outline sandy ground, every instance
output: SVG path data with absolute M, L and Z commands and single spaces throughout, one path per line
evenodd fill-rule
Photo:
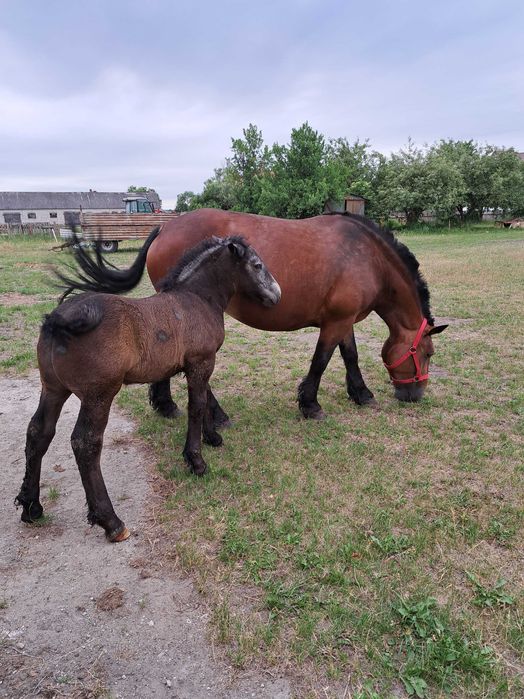
M 134 424 L 113 407 L 106 435 L 102 461 L 106 483 L 116 510 L 133 533 L 126 543 L 112 545 L 106 542 L 102 529 L 87 526 L 84 493 L 69 442 L 78 410 L 78 401 L 72 397 L 65 405 L 54 440 L 43 462 L 42 500 L 46 513 L 52 515 L 52 522 L 42 527 L 23 525 L 13 503 L 23 477 L 25 430 L 38 402 L 39 380 L 35 374 L 28 378 L 0 378 L 0 459 L 0 696 L 15 699 L 34 697 L 73 697 L 77 699 L 106 696 L 115 699 L 248 697 L 282 699 L 292 695 L 287 680 L 264 673 L 236 676 L 215 654 L 206 639 L 207 610 L 189 580 L 147 567 L 154 544 L 149 508 L 154 470 L 150 457 L 133 435 Z M 50 487 L 59 495 L 49 501 Z

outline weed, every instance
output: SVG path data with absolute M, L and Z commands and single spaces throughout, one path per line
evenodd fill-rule
M 493 607 L 498 606 L 513 605 L 515 601 L 513 597 L 503 590 L 508 582 L 502 578 L 497 581 L 493 587 L 489 589 L 482 585 L 476 576 L 472 572 L 465 571 L 467 577 L 473 585 L 475 589 L 475 593 L 474 604 L 483 607 Z
M 55 502 L 59 499 L 60 495 L 60 492 L 56 487 L 52 486 L 49 489 L 47 497 L 48 497 L 49 502 Z

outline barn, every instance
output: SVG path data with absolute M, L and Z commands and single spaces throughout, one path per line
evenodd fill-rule
M 78 225 L 80 211 L 97 213 L 102 212 L 120 212 L 125 210 L 124 198 L 130 194 L 122 192 L 101 192 L 90 190 L 86 192 L 0 192 L 0 224 L 12 226 L 27 226 L 33 224 L 37 227 L 67 226 Z M 161 209 L 161 201 L 157 193 L 153 190 L 149 190 L 144 194 L 153 204 L 155 209 Z

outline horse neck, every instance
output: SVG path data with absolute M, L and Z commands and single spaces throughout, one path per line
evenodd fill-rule
M 417 290 L 413 281 L 404 274 L 389 266 L 380 300 L 375 309 L 378 314 L 388 326 L 392 340 L 405 335 L 410 335 L 418 330 L 423 319 L 423 315 Z
M 181 285 L 181 288 L 199 296 L 218 308 L 223 312 L 227 306 L 235 291 L 233 275 L 233 270 L 227 268 L 223 265 L 218 266 L 216 261 L 210 260 L 193 273 L 190 278 Z

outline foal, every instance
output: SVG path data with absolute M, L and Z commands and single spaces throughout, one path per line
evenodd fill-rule
M 239 292 L 268 307 L 280 301 L 280 288 L 252 247 L 240 236 L 207 239 L 189 251 L 161 282 L 158 294 L 142 299 L 125 298 L 114 295 L 134 288 L 142 276 L 148 249 L 160 230 L 154 229 L 129 270 L 118 270 L 105 264 L 100 254 L 95 262 L 80 246 L 74 253 L 82 272 L 79 280 L 62 279 L 67 285 L 63 298 L 75 290 L 88 291 L 62 302 L 43 322 L 37 348 L 42 387 L 38 408 L 27 429 L 25 478 L 15 502 L 23 506 L 21 520 L 31 523 L 44 514 L 39 498 L 41 462 L 55 433 L 55 426 L 65 401 L 73 393 L 81 400 L 81 409 L 70 440 L 87 497 L 88 523 L 102 525 L 110 542 L 122 541 L 129 536 L 129 531 L 115 513 L 106 489 L 100 466 L 103 437 L 113 399 L 123 384 L 157 382 L 184 371 L 188 387 L 188 426 L 183 455 L 193 474 L 202 475 L 207 467 L 201 453 L 201 439 L 215 447 L 223 443 L 213 419 L 213 398 L 208 383 L 214 368 L 216 353 L 224 341 L 224 311 L 234 293 Z

